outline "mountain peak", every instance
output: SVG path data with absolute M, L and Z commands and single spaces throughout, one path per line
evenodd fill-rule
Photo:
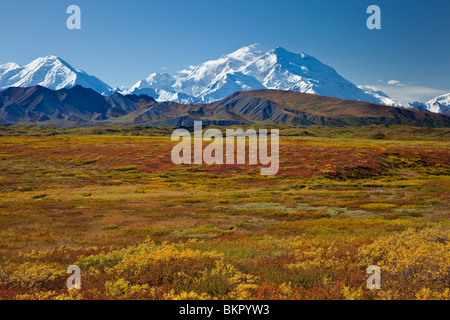
M 45 63 L 43 62 L 52 63 L 62 61 L 64 61 L 58 57 L 54 55 L 46 55 L 48 56 L 39 57 L 33 60 L 31 63 Z
M 273 48 L 273 52 L 280 53 L 294 53 L 289 51 L 283 47 L 279 46 L 277 46 L 274 50 Z
M 242 47 L 237 50 L 233 52 L 223 56 L 223 57 L 227 58 L 231 58 L 239 60 L 247 59 L 256 56 L 254 55 L 259 55 L 263 53 L 263 50 L 261 45 L 256 43 L 254 44 Z
M 450 93 L 449 93 L 442 95 L 435 98 L 427 102 L 426 105 L 427 110 L 435 113 L 439 113 L 450 114 Z
M 48 60 L 53 61 L 57 60 L 61 60 L 58 56 L 54 55 L 49 55 L 42 57 L 36 59 Z
M 286 49 L 282 47 L 279 46 L 274 49 L 271 51 L 275 54 L 279 56 L 288 57 L 299 57 L 303 59 L 306 59 L 312 56 L 309 55 L 302 52 L 293 52 Z
M 170 75 L 166 73 L 151 73 L 145 80 L 146 82 L 150 84 L 157 83 L 162 83 L 166 84 L 170 83 L 171 86 L 175 81 L 174 78 Z
M 1 65 L 0 66 L 0 73 L 2 72 L 7 73 L 5 72 L 9 72 L 15 69 L 20 68 L 20 65 L 17 64 L 13 62 L 11 62 Z
M 54 55 L 47 55 L 49 56 L 40 57 L 32 61 L 28 66 L 30 66 L 34 68 L 36 67 L 47 66 L 63 66 L 71 70 L 72 71 L 76 71 L 76 69 L 72 67 L 72 66 L 62 59 Z
M 103 82 L 95 77 L 89 75 L 83 71 L 76 69 L 62 59 L 54 55 L 49 55 L 37 58 L 25 66 L 20 66 L 14 63 L 7 64 L 0 67 L 0 89 L 11 87 L 30 87 L 38 85 L 51 89 L 56 90 L 64 88 L 70 88 L 79 85 L 86 88 L 90 88 L 100 93 L 109 93 L 111 88 Z
M 249 44 L 251 45 L 244 46 L 234 51 L 233 53 L 236 52 L 238 52 L 261 51 L 263 50 L 262 45 L 258 44 L 260 43 L 255 43 L 253 44 Z

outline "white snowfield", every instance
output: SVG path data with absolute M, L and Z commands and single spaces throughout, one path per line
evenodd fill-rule
M 50 56 L 39 58 L 24 66 L 12 62 L 0 66 L 0 91 L 10 87 L 28 87 L 38 85 L 55 90 L 73 87 L 77 85 L 92 89 L 99 93 L 109 95 L 115 92 L 126 94 L 145 94 L 151 96 L 159 101 L 174 101 L 182 103 L 206 103 L 222 99 L 237 91 L 244 91 L 262 89 L 272 89 L 287 90 L 340 98 L 364 101 L 394 106 L 426 110 L 437 113 L 450 113 L 450 93 L 436 98 L 426 103 L 417 103 L 402 104 L 392 99 L 384 93 L 369 86 L 356 86 L 341 76 L 331 67 L 304 53 L 294 53 L 280 47 L 267 51 L 261 49 L 259 45 L 250 45 L 239 49 L 218 59 L 205 62 L 198 66 L 193 66 L 173 76 L 168 74 L 153 73 L 130 88 L 122 87 L 114 89 L 97 78 L 74 68 L 63 60 L 55 56 Z

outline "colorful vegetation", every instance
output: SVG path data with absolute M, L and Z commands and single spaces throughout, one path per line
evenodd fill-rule
M 19 126 L 0 129 L 0 290 L 0 299 L 450 299 L 450 225 L 449 221 L 450 169 L 449 130 L 398 126 L 280 128 L 280 170 L 276 176 L 260 176 L 259 166 L 241 165 L 173 165 L 170 158 L 171 149 L 177 143 L 170 141 L 171 128 L 110 127 L 61 129 L 46 127 Z M 366 289 L 367 267 L 374 264 L 382 269 L 381 290 Z M 67 290 L 68 265 L 78 265 L 81 269 L 81 290 Z

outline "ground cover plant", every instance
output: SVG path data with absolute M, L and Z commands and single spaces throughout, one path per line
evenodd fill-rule
M 280 128 L 280 169 L 276 176 L 260 176 L 259 166 L 243 165 L 174 165 L 169 156 L 175 143 L 170 140 L 171 128 L 134 127 L 60 128 L 30 126 L 0 127 L 0 299 L 450 299 L 450 225 L 449 221 L 450 169 L 449 130 L 398 126 Z M 367 267 L 374 264 L 382 268 L 381 290 L 370 290 L 366 288 Z M 66 286 L 68 265 L 78 265 L 81 269 L 82 290 L 69 290 Z

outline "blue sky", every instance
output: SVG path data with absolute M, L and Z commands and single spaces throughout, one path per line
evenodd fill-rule
M 210 59 L 215 59 L 246 45 L 258 43 L 267 48 L 281 46 L 291 51 L 307 53 L 332 66 L 343 76 L 358 85 L 372 85 L 400 100 L 425 100 L 450 91 L 450 1 L 446 0 L 327 0 L 280 0 L 276 1 L 256 0 L 229 0 L 225 1 L 207 0 L 166 0 L 162 1 L 142 0 L 117 1 L 113 0 L 19 0 L 11 1 L 1 0 L 0 13 L 0 29 L 2 33 L 0 44 L 0 64 L 12 61 L 21 64 L 26 64 L 37 57 L 52 54 L 59 56 L 74 66 L 96 76 L 112 86 L 131 85 L 153 72 L 167 72 L 173 74 L 189 65 L 195 65 Z M 82 30 L 68 30 L 66 26 L 66 8 L 72 4 L 78 5 L 82 12 Z M 369 30 L 366 26 L 366 9 L 371 3 L 381 7 L 382 30 Z

